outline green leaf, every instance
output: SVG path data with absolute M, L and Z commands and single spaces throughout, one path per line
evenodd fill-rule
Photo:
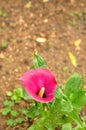
M 63 93 L 59 86 L 58 85 L 56 92 L 55 93 L 55 97 L 60 100 L 61 107 L 61 111 L 67 112 L 67 113 L 72 111 L 73 109 L 73 107 L 70 101 L 67 96 Z
M 44 126 L 49 130 L 53 130 L 58 126 L 60 126 L 65 123 L 71 122 L 71 119 L 70 118 L 63 109 L 62 105 L 61 104 L 61 100 L 58 98 L 56 98 L 52 105 L 52 106 L 49 111 L 45 114 L 46 116 L 45 115 Z
M 81 120 L 77 114 L 76 114 L 74 110 L 73 112 L 69 113 L 70 118 L 72 118 L 77 124 L 80 128 L 83 128 L 83 124 Z
M 53 105 L 52 109 L 49 110 L 45 117 L 44 124 L 45 127 L 49 130 L 54 130 L 57 126 L 61 126 L 66 123 L 70 122 L 71 124 L 72 120 L 66 113 L 68 112 L 63 111 L 63 109 L 61 105 L 61 101 L 59 99 L 55 99 L 55 101 Z
M 81 90 L 80 89 L 77 93 L 76 91 L 76 94 L 72 96 L 71 101 L 74 107 L 75 108 L 76 108 L 80 110 L 81 110 L 84 105 L 86 105 L 86 92 Z
M 16 121 L 16 123 L 21 124 L 22 123 L 24 119 L 20 117 L 21 118 L 17 118 Z
M 11 98 L 11 100 L 15 101 L 20 99 L 15 95 L 14 94 Z
M 10 91 L 9 91 L 5 94 L 7 94 L 7 96 L 11 97 L 12 96 L 12 92 Z
M 74 76 L 73 74 L 67 82 L 65 86 L 65 90 L 64 90 L 66 95 L 67 95 L 73 106 L 77 113 L 78 112 L 79 113 L 83 106 L 86 105 L 86 93 L 83 88 L 83 80 L 82 76 L 78 74 L 74 74 Z
M 6 116 L 11 110 L 11 108 L 9 107 L 7 107 L 3 109 L 2 114 L 2 115 Z
M 26 100 L 32 99 L 27 93 L 24 88 L 23 91 L 22 98 Z
M 3 49 L 7 48 L 8 45 L 7 42 L 2 42 L 2 48 L 5 48 Z
M 28 110 L 29 109 L 22 109 L 20 110 L 21 114 L 22 114 L 27 116 Z
M 77 125 L 74 129 L 73 127 L 73 130 L 86 130 L 86 127 L 84 128 L 83 129 L 78 126 Z
M 21 88 L 18 88 L 14 89 L 14 93 L 13 91 L 14 95 L 15 95 L 19 98 L 21 98 L 23 95 L 23 89 Z
M 40 114 L 39 110 L 37 106 L 31 106 L 28 110 L 27 116 L 30 118 L 33 118 L 39 115 Z
M 58 123 L 59 125 L 58 120 L 54 115 L 53 117 L 52 113 L 50 116 L 52 117 L 47 116 L 49 117 L 45 118 L 44 125 L 48 130 L 54 130 L 57 125 Z
M 15 101 L 17 100 L 21 100 L 21 99 L 23 96 L 23 89 L 21 88 L 17 88 L 13 90 L 13 95 L 12 93 L 11 99 Z
M 64 124 L 62 127 L 62 130 L 72 130 L 72 127 L 70 123 L 66 123 L 68 124 Z
M 39 68 L 39 67 L 43 68 L 47 68 L 47 67 L 43 58 L 36 53 L 34 55 L 34 59 L 33 63 L 34 61 L 34 66 L 30 67 L 33 68 Z
M 71 98 L 71 95 L 74 94 L 80 90 L 84 89 L 83 88 L 83 80 L 82 76 L 76 73 L 77 74 L 73 74 L 69 79 L 65 85 L 65 89 L 64 92 L 67 96 Z
M 8 120 L 7 121 L 7 125 L 12 126 L 16 125 L 16 121 L 14 119 L 10 119 Z
M 60 101 L 63 97 L 63 93 L 60 87 L 61 86 L 57 86 L 57 88 L 55 92 L 55 98 L 60 99 Z
M 72 111 L 73 109 L 73 107 L 70 101 L 67 99 L 66 100 L 62 99 L 61 102 L 62 109 L 61 110 L 67 113 Z
M 27 129 L 28 130 L 48 130 L 43 126 L 44 122 L 44 118 L 41 118 L 37 120 L 32 126 Z
M 10 111 L 11 116 L 16 117 L 18 116 L 18 112 L 15 110 L 11 110 L 11 113 Z
M 10 107 L 14 105 L 14 102 L 13 101 L 5 100 L 3 103 L 4 106 L 10 106 Z

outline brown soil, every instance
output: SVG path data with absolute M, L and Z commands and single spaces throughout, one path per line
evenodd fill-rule
M 30 65 L 32 65 L 33 55 L 35 51 L 39 51 L 37 52 L 46 60 L 47 64 L 49 67 L 55 74 L 57 78 L 58 84 L 64 84 L 67 79 L 72 73 L 77 72 L 83 75 L 85 80 L 86 80 L 86 0 L 76 0 L 74 4 L 73 4 L 68 0 L 47 0 L 47 3 L 43 0 L 30 0 L 32 1 L 24 0 L 0 0 L 0 8 L 3 12 L 0 13 L 0 108 L 3 108 L 2 104 L 3 102 L 6 98 L 6 92 L 10 90 L 13 90 L 13 88 L 20 87 L 21 85 L 18 79 L 23 73 L 29 69 Z M 77 63 L 77 67 L 74 67 L 71 63 L 69 58 L 68 57 L 68 51 L 69 51 L 76 57 Z M 4 130 L 7 128 L 6 123 L 5 124 L 6 119 L 0 115 L 0 130 Z M 9 130 L 25 130 L 28 125 L 27 121 L 26 123 L 20 125 L 15 127 L 16 128 L 9 128 Z M 81 40 L 80 44 L 77 48 L 73 43 L 78 40 Z M 36 39 L 40 37 L 44 38 L 45 42 L 41 42 Z M 8 46 L 5 48 L 1 47 L 3 42 L 6 42 Z M 30 3 L 27 5 L 28 1 Z

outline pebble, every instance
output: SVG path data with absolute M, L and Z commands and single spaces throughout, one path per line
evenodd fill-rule
M 43 2 L 48 2 L 50 0 L 43 0 Z
M 46 38 L 38 37 L 36 40 L 37 42 L 42 43 L 46 42 L 48 40 Z
M 0 53 L 0 58 L 2 59 L 6 58 L 5 57 L 3 53 Z
M 48 19 L 44 19 L 44 21 L 42 22 L 47 23 L 48 21 Z
M 13 70 L 16 72 L 19 72 L 19 70 L 17 69 Z

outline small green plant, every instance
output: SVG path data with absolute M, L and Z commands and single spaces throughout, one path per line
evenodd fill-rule
M 67 14 L 71 17 L 74 17 L 75 16 L 75 12 L 70 12 Z
M 84 13 L 82 12 L 76 12 L 72 11 L 67 14 L 70 16 L 71 20 L 71 23 L 74 27 L 77 23 L 78 18 L 81 22 L 82 21 L 84 17 Z
M 12 91 L 14 92 L 7 92 L 7 94 L 8 100 L 5 100 L 3 104 L 4 107 L 2 111 L 2 114 L 5 116 L 9 115 L 9 120 L 7 120 L 7 125 L 12 126 L 14 125 L 23 123 L 26 119 L 27 121 L 29 120 L 34 121 L 32 120 L 36 119 L 34 122 L 27 130 L 40 130 L 38 129 L 45 130 L 55 130 L 56 127 L 58 127 L 62 130 L 86 130 L 86 126 L 85 117 L 82 117 L 81 112 L 82 108 L 86 105 L 86 90 L 84 90 L 84 86 L 83 77 L 80 75 L 76 73 L 71 76 L 68 80 L 63 87 L 59 85 L 56 88 L 53 101 L 52 102 L 48 102 L 53 96 L 51 98 L 51 90 L 50 92 L 46 87 L 50 87 L 52 88 L 51 83 L 50 86 L 47 86 L 48 82 L 48 80 L 53 84 L 54 81 L 55 85 L 56 83 L 53 76 L 53 81 L 52 80 L 51 75 L 52 77 L 52 73 L 45 68 L 49 68 L 45 65 L 45 61 L 36 53 L 34 56 L 34 65 L 32 66 L 30 71 L 26 73 L 26 74 L 28 77 L 28 81 L 26 76 L 25 75 L 25 73 L 22 78 L 21 76 L 20 80 L 22 80 L 24 85 L 26 85 L 25 87 L 27 91 L 27 94 L 26 91 L 22 88 L 17 88 Z M 26 107 L 22 109 L 20 108 L 16 110 L 14 107 L 17 104 L 21 104 L 21 101 L 25 101 L 25 103 L 28 103 L 28 107 Z M 43 84 L 42 79 L 46 83 L 42 90 L 39 92 L 42 94 L 37 93 L 36 90 L 39 84 Z M 28 94 L 29 92 L 33 94 L 32 96 L 36 100 L 32 100 Z M 46 74 L 48 75 L 50 79 L 51 80 L 45 78 Z M 36 76 L 35 78 L 33 75 L 33 74 L 36 70 Z M 31 89 L 28 88 L 30 83 L 31 83 Z M 45 93 L 44 94 L 44 90 L 47 89 L 47 92 Z M 42 77 L 42 72 L 44 75 L 43 79 Z M 50 97 L 47 99 L 46 95 Z M 45 94 L 48 92 L 48 95 Z M 37 77 L 39 74 L 39 78 Z M 41 78 L 41 82 L 37 82 L 40 81 Z M 49 96 L 49 91 L 50 93 L 50 95 Z M 75 126 L 73 125 L 74 123 L 75 125 Z M 50 75 L 47 74 L 49 73 Z M 29 77 L 32 76 L 33 76 L 33 77 Z M 35 86 L 34 84 L 35 81 Z M 42 95 L 41 97 L 39 96 Z M 29 103 L 27 102 L 30 101 Z M 41 70 L 41 74 L 40 72 Z M 25 83 L 24 81 L 25 79 Z M 34 83 L 33 81 L 34 79 Z
M 84 14 L 83 12 L 75 12 L 73 11 L 68 13 L 70 17 L 72 17 L 79 16 L 77 17 L 81 18 L 85 15 Z
M 2 49 L 6 49 L 8 45 L 8 43 L 6 42 L 2 42 L 2 46 L 1 44 Z
M 2 33 L 6 33 L 7 32 L 7 28 L 5 27 L 4 27 L 1 29 Z
M 6 93 L 7 95 L 8 100 L 7 98 L 3 103 L 3 107 L 4 107 L 1 111 L 2 115 L 4 116 L 8 116 L 9 114 L 10 118 L 6 121 L 7 125 L 12 126 L 19 124 L 21 124 L 24 120 L 24 119 L 28 120 L 28 110 L 26 109 L 19 109 L 21 108 L 15 109 L 15 106 L 21 103 L 21 100 L 25 100 L 23 101 L 30 99 L 30 98 L 27 94 L 23 88 L 17 88 L 12 91 L 14 92 L 9 91 Z
M 1 8 L 0 11 L 0 16 L 6 17 L 7 15 Z

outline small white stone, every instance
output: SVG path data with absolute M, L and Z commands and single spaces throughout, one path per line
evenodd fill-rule
M 37 42 L 42 43 L 46 42 L 48 40 L 46 38 L 38 37 L 36 40 Z
M 43 2 L 48 2 L 50 0 L 43 0 Z
M 48 21 L 48 19 L 44 19 L 44 23 L 47 23 Z

